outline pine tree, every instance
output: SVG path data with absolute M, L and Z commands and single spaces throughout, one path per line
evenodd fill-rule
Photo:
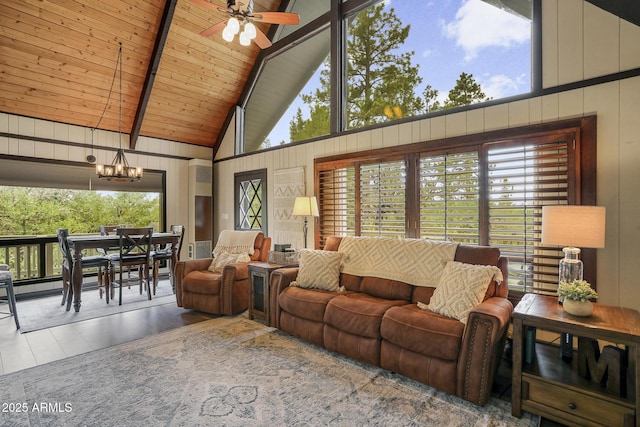
M 462 72 L 459 77 L 454 88 L 450 90 L 447 98 L 444 103 L 443 109 L 448 109 L 460 106 L 470 105 L 476 103 L 487 101 L 491 99 L 485 95 L 479 83 L 476 82 L 472 74 L 469 74 Z
M 403 26 L 392 7 L 388 12 L 384 12 L 384 2 L 368 8 L 356 16 L 350 24 L 347 45 L 348 58 L 347 81 L 347 128 L 357 128 L 403 117 L 416 115 L 425 109 L 421 98 L 414 93 L 414 88 L 422 82 L 418 65 L 411 65 L 415 52 L 395 53 L 403 44 L 409 35 L 410 25 Z M 313 93 L 302 95 L 303 102 L 308 105 L 310 110 L 310 119 L 303 118 L 300 110 L 290 123 L 291 142 L 329 133 L 330 91 L 329 65 L 325 63 L 320 79 L 320 88 Z

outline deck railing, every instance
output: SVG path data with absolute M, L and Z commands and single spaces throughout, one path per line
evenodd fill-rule
M 59 249 L 56 236 L 45 235 L 47 236 L 24 236 L 4 237 L 0 238 L 0 264 L 9 264 L 9 270 L 13 272 L 14 286 L 59 280 L 62 272 L 62 256 Z M 94 273 L 90 268 L 83 273 Z

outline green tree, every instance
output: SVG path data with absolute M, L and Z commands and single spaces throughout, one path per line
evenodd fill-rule
M 159 205 L 156 195 L 150 196 L 145 193 L 103 193 L 62 189 L 11 187 L 0 187 L 0 235 L 55 235 L 57 228 L 67 228 L 72 233 L 96 233 L 99 225 L 126 224 L 137 226 L 152 226 L 157 229 L 159 225 Z
M 423 95 L 425 108 L 425 112 L 427 113 L 440 110 L 442 108 L 439 101 L 437 99 L 439 92 L 438 90 L 433 88 L 431 85 L 427 85 L 423 91 Z
M 481 85 L 475 81 L 472 74 L 469 74 L 462 72 L 459 77 L 454 88 L 449 91 L 448 98 L 444 101 L 443 109 L 450 109 L 455 107 L 469 105 L 490 100 L 482 90 Z
M 347 45 L 348 56 L 347 75 L 347 128 L 356 128 L 417 114 L 425 109 L 423 100 L 414 93 L 414 88 L 422 82 L 418 65 L 411 65 L 415 51 L 397 53 L 409 35 L 410 25 L 403 26 L 392 7 L 388 12 L 384 11 L 384 2 L 368 8 L 356 16 L 350 24 Z M 290 125 L 291 142 L 329 133 L 330 90 L 329 64 L 325 62 L 320 78 L 320 87 L 311 94 L 301 95 L 303 102 L 309 106 L 311 118 L 305 119 L 299 110 Z

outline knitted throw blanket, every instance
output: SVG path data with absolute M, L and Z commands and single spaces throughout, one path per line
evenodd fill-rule
M 454 260 L 457 247 L 456 243 L 415 239 L 403 239 L 352 237 L 344 237 L 341 242 L 338 251 L 344 254 L 341 272 L 359 276 L 368 276 L 399 281 L 417 286 L 436 286 L 447 262 Z
M 223 230 L 220 234 L 216 245 L 213 251 L 213 256 L 216 257 L 219 253 L 224 252 L 236 254 L 246 253 L 253 256 L 254 250 L 254 246 L 255 240 L 260 231 L 247 231 Z

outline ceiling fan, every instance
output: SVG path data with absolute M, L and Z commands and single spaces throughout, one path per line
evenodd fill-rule
M 249 45 L 252 39 L 262 50 L 269 47 L 273 44 L 261 30 L 255 27 L 253 21 L 272 24 L 293 25 L 299 24 L 299 15 L 295 13 L 281 12 L 253 12 L 253 0 L 248 0 L 247 5 L 238 1 L 237 5 L 235 0 L 227 0 L 227 4 L 226 8 L 219 7 L 206 0 L 190 0 L 194 3 L 202 6 L 229 14 L 230 18 L 202 31 L 200 35 L 207 37 L 222 31 L 223 38 L 227 41 L 232 41 L 235 34 L 240 33 L 239 39 L 242 45 Z

